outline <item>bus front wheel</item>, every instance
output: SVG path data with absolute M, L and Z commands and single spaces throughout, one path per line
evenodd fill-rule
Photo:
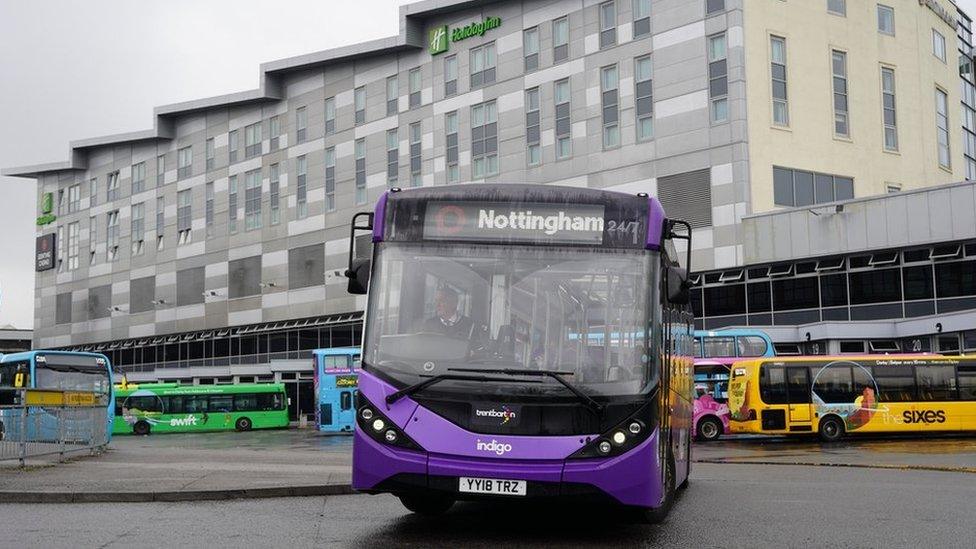
M 843 424 L 837 416 L 830 415 L 821 419 L 819 427 L 819 437 L 824 442 L 836 442 L 843 438 L 845 431 Z
M 235 426 L 236 430 L 242 432 L 251 430 L 252 426 L 252 423 L 250 419 L 246 417 L 240 417 L 236 422 Z
M 151 430 L 150 426 L 147 422 L 143 421 L 138 421 L 133 427 L 133 434 L 142 436 L 149 435 Z
M 708 416 L 701 419 L 698 424 L 696 431 L 697 439 L 701 441 L 714 441 L 720 438 L 723 433 L 724 428 L 720 420 L 713 416 Z
M 402 504 L 410 511 L 417 514 L 428 516 L 435 516 L 440 515 L 446 512 L 452 507 L 455 502 L 454 500 L 446 497 L 432 496 L 408 495 L 401 495 L 399 498 Z
M 670 450 L 667 455 L 664 483 L 664 497 L 659 507 L 650 509 L 642 509 L 641 514 L 642 522 L 650 524 L 659 524 L 663 522 L 667 516 L 674 502 L 676 486 L 675 485 L 675 465 L 673 457 Z

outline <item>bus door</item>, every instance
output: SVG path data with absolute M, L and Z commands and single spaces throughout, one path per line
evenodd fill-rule
M 786 368 L 786 374 L 789 399 L 789 423 L 811 423 L 811 418 L 810 393 L 811 389 L 809 375 L 809 368 L 805 366 L 791 366 Z
M 337 417 L 336 426 L 339 431 L 352 431 L 355 418 L 354 400 L 354 389 L 344 389 L 339 392 L 339 405 L 337 413 Z

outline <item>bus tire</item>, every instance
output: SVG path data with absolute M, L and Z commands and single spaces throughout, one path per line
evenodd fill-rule
M 252 429 L 252 422 L 249 418 L 245 417 L 241 417 L 236 421 L 235 425 L 235 429 L 240 432 L 249 431 Z
M 133 434 L 143 436 L 149 435 L 151 431 L 151 427 L 147 422 L 143 421 L 138 421 L 133 427 Z
M 840 418 L 834 415 L 829 415 L 822 418 L 819 425 L 819 436 L 822 442 L 830 443 L 839 441 L 844 437 L 845 433 L 844 425 Z
M 696 428 L 696 439 L 700 441 L 708 442 L 717 440 L 723 435 L 724 429 L 722 422 L 717 417 L 709 415 L 700 419 Z
M 445 513 L 454 505 L 455 501 L 449 497 L 426 495 L 400 495 L 399 498 L 404 507 L 414 513 L 426 516 L 437 516 Z
M 666 461 L 665 492 L 665 496 L 659 507 L 644 509 L 641 512 L 641 521 L 650 524 L 659 524 L 663 522 L 667 516 L 674 502 L 676 489 L 675 482 L 675 465 L 673 457 L 669 449 Z

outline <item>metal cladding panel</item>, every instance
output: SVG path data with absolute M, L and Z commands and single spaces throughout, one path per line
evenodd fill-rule
M 649 438 L 633 450 L 617 457 L 604 460 L 567 460 L 564 467 L 562 482 L 589 484 L 596 487 L 615 498 L 623 504 L 647 507 L 656 507 L 662 502 L 663 490 L 657 456 L 659 431 L 655 430 Z
M 420 452 L 414 452 L 382 445 L 361 432 L 357 428 L 354 433 L 353 450 L 353 463 L 352 486 L 354 490 L 368 490 L 395 474 L 403 473 L 427 474 L 427 454 Z
M 434 453 L 483 458 L 488 457 L 499 460 L 561 460 L 583 447 L 588 439 L 592 439 L 597 435 L 547 436 L 523 436 L 489 435 L 475 433 L 465 430 L 425 408 L 418 406 L 412 420 L 405 429 L 406 434 L 429 452 Z M 479 445 L 487 445 L 491 448 L 505 447 L 503 452 L 479 449 Z
M 455 477 L 468 476 L 522 480 L 552 482 L 561 482 L 564 460 L 511 460 L 459 458 L 451 456 L 430 455 L 428 463 L 428 471 L 430 475 L 450 476 Z

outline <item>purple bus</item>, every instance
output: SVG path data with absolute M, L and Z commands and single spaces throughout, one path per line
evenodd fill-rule
M 588 500 L 633 507 L 643 521 L 658 522 L 668 513 L 677 487 L 685 486 L 689 473 L 693 391 L 692 374 L 693 332 L 686 271 L 678 266 L 674 240 L 683 240 L 690 251 L 690 225 L 666 218 L 659 201 L 644 194 L 631 195 L 587 189 L 522 184 L 471 185 L 392 190 L 381 196 L 374 211 L 353 216 L 349 268 L 349 293 L 368 293 L 353 449 L 353 488 L 366 494 L 392 493 L 412 512 L 431 515 L 446 512 L 457 500 L 542 498 Z

